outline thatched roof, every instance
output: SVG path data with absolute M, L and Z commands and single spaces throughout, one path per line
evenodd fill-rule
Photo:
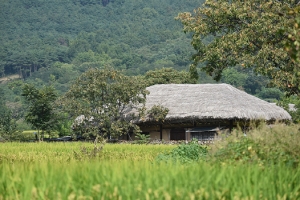
M 164 84 L 160 85 L 154 85 L 147 88 L 150 93 L 146 98 L 146 108 L 150 109 L 155 105 L 160 105 L 169 109 L 169 111 L 166 117 L 165 121 L 182 120 L 201 120 L 205 121 L 210 120 L 238 119 L 245 120 L 253 120 L 260 119 L 268 121 L 273 120 L 290 120 L 291 116 L 282 108 L 248 94 L 228 84 Z

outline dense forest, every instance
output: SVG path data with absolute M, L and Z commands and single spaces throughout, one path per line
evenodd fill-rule
M 191 34 L 185 34 L 181 23 L 174 18 L 181 12 L 191 12 L 202 4 L 204 0 L 188 0 L 184 1 L 176 0 L 152 0 L 148 1 L 138 0 L 18 0 L 11 1 L 0 0 L 1 4 L 0 11 L 0 78 L 0 85 L 5 94 L 6 104 L 12 110 L 13 116 L 17 121 L 24 116 L 23 101 L 21 94 L 23 83 L 30 83 L 36 86 L 52 85 L 60 95 L 66 92 L 72 82 L 81 74 L 91 68 L 102 68 L 109 66 L 122 71 L 129 76 L 143 75 L 150 70 L 168 68 L 188 72 L 191 58 L 195 51 L 191 45 Z M 268 88 L 268 78 L 256 74 L 250 69 L 246 69 L 239 67 L 234 67 L 224 71 L 221 81 L 231 84 L 247 92 L 272 101 L 276 101 L 283 97 L 283 93 L 277 88 Z M 198 83 L 216 82 L 203 72 L 198 71 L 199 75 Z M 19 78 L 7 81 L 13 75 Z
M 10 2 L 2 0 L 1 7 L 1 44 L 0 55 L 1 61 L 0 70 L 1 76 L 18 72 L 24 79 L 39 69 L 45 67 L 49 67 L 56 62 L 74 64 L 79 71 L 84 71 L 90 66 L 110 64 L 119 69 L 125 69 L 128 74 L 139 74 L 158 67 L 173 67 L 183 70 L 188 64 L 192 49 L 189 44 L 189 36 L 183 34 L 180 22 L 173 20 L 180 11 L 190 11 L 202 3 L 194 0 L 184 2 L 167 0 L 163 1 L 141 1 L 119 0 L 111 1 L 81 0 L 53 0 L 49 1 L 43 0 L 17 1 Z

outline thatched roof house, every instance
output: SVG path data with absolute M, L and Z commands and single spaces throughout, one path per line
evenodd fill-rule
M 244 92 L 228 84 L 165 84 L 163 85 L 156 85 L 148 87 L 147 90 L 151 93 L 147 95 L 146 106 L 148 110 L 155 105 L 160 105 L 169 109 L 166 119 L 168 121 L 177 121 L 200 120 L 207 121 L 229 119 L 239 119 L 248 120 L 263 119 L 268 121 L 273 120 L 290 120 L 291 116 L 283 108 L 267 102 Z
M 137 122 L 141 127 L 144 132 L 149 133 L 152 139 L 163 139 L 167 140 L 174 139 L 191 139 L 194 133 L 194 138 L 198 138 L 197 133 L 202 133 L 215 132 L 219 128 L 231 128 L 242 122 L 248 122 L 252 120 L 264 120 L 269 122 L 277 120 L 291 120 L 291 116 L 284 109 L 280 107 L 262 100 L 227 84 L 163 84 L 161 85 L 154 85 L 147 88 L 150 93 L 146 98 L 146 108 L 150 109 L 155 105 L 159 105 L 169 109 L 168 114 L 163 122 L 159 122 L 149 119 Z M 177 132 L 181 129 L 180 138 Z

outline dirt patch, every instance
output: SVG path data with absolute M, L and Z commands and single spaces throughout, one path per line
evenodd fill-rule
M 21 77 L 17 74 L 12 75 L 3 77 L 0 78 L 0 84 L 2 84 L 15 79 L 19 79 Z

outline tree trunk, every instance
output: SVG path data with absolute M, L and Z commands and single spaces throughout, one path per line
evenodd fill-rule
M 42 129 L 41 140 L 42 142 L 44 138 L 44 131 Z
M 40 132 L 39 128 L 38 130 L 37 137 L 39 143 L 41 141 Z

